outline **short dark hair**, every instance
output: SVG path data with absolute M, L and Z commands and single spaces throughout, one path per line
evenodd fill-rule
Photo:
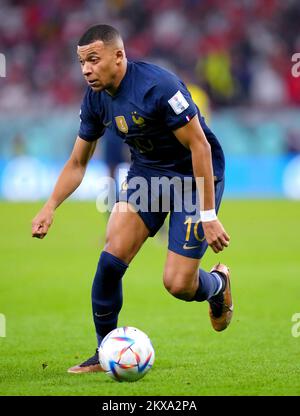
M 87 45 L 96 41 L 99 40 L 103 41 L 105 43 L 109 43 L 119 38 L 121 38 L 120 34 L 117 29 L 109 25 L 101 24 L 90 27 L 80 38 L 77 46 L 82 46 Z

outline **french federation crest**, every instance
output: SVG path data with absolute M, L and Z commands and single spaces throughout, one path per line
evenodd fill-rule
M 116 116 L 115 118 L 118 129 L 123 133 L 126 134 L 128 133 L 128 126 L 126 120 L 124 116 Z

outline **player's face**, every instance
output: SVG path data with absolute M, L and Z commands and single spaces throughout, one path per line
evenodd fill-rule
M 104 45 L 103 41 L 98 40 L 90 44 L 82 46 L 78 46 L 77 51 L 82 70 L 83 76 L 94 91 L 101 91 L 105 89 L 109 91 L 114 89 L 117 78 L 120 62 L 123 56 L 121 51 L 112 45 Z

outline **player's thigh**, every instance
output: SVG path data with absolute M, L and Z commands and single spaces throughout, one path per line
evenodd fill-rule
M 170 250 L 168 250 L 166 261 L 164 269 L 163 281 L 166 288 L 169 292 L 175 295 L 194 293 L 198 286 L 198 272 L 200 261 L 199 259 L 192 258 L 181 255 Z
M 197 203 L 196 197 L 198 192 L 194 184 L 190 189 L 187 189 L 182 205 L 178 204 L 179 209 L 174 210 L 170 213 L 169 228 L 169 240 L 168 247 L 171 251 L 188 258 L 197 259 L 201 259 L 204 255 L 208 247 L 201 221 L 199 212 L 195 207 L 201 206 Z M 224 187 L 224 179 L 215 183 L 215 203 L 216 211 L 218 212 L 221 203 Z M 194 205 L 190 204 L 185 201 L 193 201 Z
M 149 235 L 149 231 L 139 214 L 135 212 L 129 204 L 125 202 L 119 202 L 114 206 L 107 225 L 106 236 L 106 242 L 104 250 L 119 258 L 128 264 L 129 264 Z

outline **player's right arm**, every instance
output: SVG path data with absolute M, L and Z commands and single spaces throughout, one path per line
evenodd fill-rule
M 78 136 L 76 140 L 70 157 L 59 176 L 53 191 L 50 197 L 41 210 L 32 221 L 32 237 L 41 238 L 41 239 L 45 237 L 52 223 L 55 209 L 67 198 L 75 191 L 82 181 L 86 170 L 87 165 L 94 152 L 97 141 L 87 141 L 82 139 Z

